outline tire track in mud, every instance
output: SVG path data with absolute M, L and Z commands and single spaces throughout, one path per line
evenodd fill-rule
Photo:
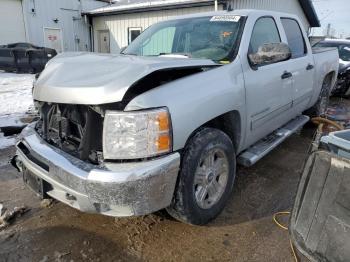
M 131 254 L 139 259 L 143 259 L 143 252 L 149 242 L 147 241 L 150 237 L 154 237 L 154 233 L 152 231 L 153 227 L 160 226 L 160 224 L 165 219 L 157 215 L 152 214 L 134 218 L 122 219 L 118 218 L 115 219 L 115 226 L 119 229 L 126 229 L 126 235 L 128 246 L 128 250 Z

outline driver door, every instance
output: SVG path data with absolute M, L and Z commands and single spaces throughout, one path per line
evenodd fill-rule
M 288 72 L 288 61 L 254 67 L 251 67 L 247 58 L 247 64 L 243 65 L 245 67 L 244 74 L 246 90 L 247 116 L 247 129 L 246 148 L 275 130 L 290 120 L 292 103 L 292 84 L 293 78 L 292 74 Z M 248 53 L 249 54 L 257 52 L 259 47 L 265 44 L 272 43 L 278 43 L 282 42 L 277 25 L 273 17 L 262 17 L 257 19 L 251 36 Z

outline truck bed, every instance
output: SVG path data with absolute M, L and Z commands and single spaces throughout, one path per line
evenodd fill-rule
M 333 83 L 331 83 L 332 89 L 334 85 L 337 78 L 338 69 L 339 65 L 339 54 L 337 48 L 322 48 L 316 47 L 318 48 L 312 48 L 313 56 L 314 56 L 315 68 L 314 94 L 312 98 L 312 104 L 314 104 L 317 100 L 321 91 L 325 77 L 330 72 L 335 72 L 335 76 L 333 76 Z
M 312 51 L 314 55 L 315 54 L 327 52 L 334 50 L 338 50 L 336 48 L 330 47 L 312 47 Z

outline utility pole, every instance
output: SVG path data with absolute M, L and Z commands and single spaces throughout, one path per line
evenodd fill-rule
M 326 36 L 327 38 L 331 38 L 331 25 L 329 22 L 327 26 Z

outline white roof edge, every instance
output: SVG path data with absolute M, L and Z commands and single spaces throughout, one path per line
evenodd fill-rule
M 214 1 L 212 0 L 158 0 L 154 1 L 147 1 L 140 3 L 129 4 L 121 5 L 116 5 L 112 4 L 112 5 L 91 10 L 85 12 L 83 13 L 90 14 L 94 14 L 105 13 L 122 11 L 126 11 L 135 9 L 139 9 L 155 7 L 171 6 L 183 4 L 193 4 L 204 3 L 209 2 L 207 3 L 213 2 L 213 7 L 214 5 Z

